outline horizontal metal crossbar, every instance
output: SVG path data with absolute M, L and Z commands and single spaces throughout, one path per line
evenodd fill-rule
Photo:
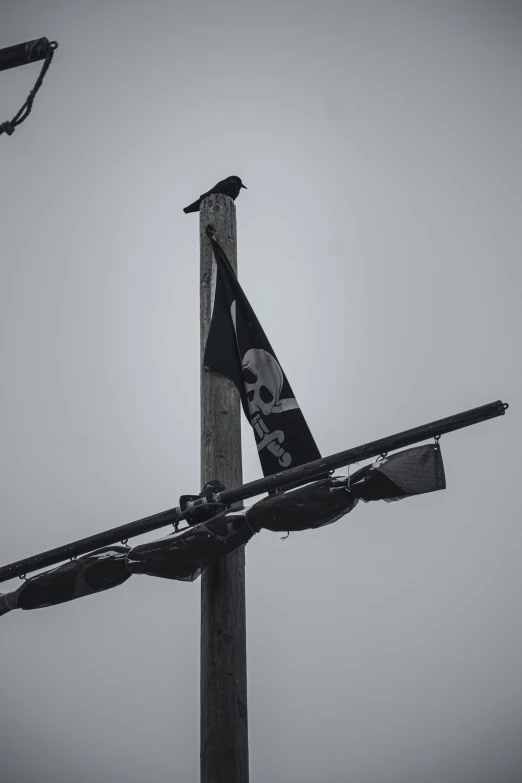
M 228 489 L 215 494 L 213 500 L 230 506 L 235 503 L 271 490 L 304 484 L 333 470 L 435 437 L 503 415 L 509 405 L 500 401 L 496 401 L 483 406 L 358 446 L 282 472 L 250 482 L 239 487 Z M 24 575 L 98 549 L 178 522 L 184 516 L 180 508 L 173 508 L 131 523 L 125 524 L 10 564 L 0 568 L 0 582 Z

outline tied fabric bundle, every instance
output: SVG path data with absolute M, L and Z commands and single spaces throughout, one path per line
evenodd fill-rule
M 131 575 L 126 566 L 125 561 L 130 547 L 120 546 L 112 546 L 101 549 L 26 580 L 16 591 L 0 596 L 0 616 L 16 608 L 28 610 L 52 606 L 106 590 L 119 585 L 126 581 Z
M 144 574 L 182 581 L 195 581 L 205 568 L 249 541 L 256 531 L 253 525 L 247 523 L 245 511 L 225 511 L 205 521 L 160 540 L 137 546 L 130 551 L 127 557 L 127 567 L 130 572 Z
M 359 500 L 347 489 L 346 479 L 326 479 L 286 492 L 278 492 L 259 501 L 247 510 L 247 521 L 254 527 L 259 527 L 275 532 L 291 532 L 317 528 L 333 523 L 352 510 Z
M 285 492 L 278 492 L 259 501 L 246 511 L 247 521 L 254 527 L 267 529 L 276 532 L 291 532 L 317 528 L 333 523 L 352 510 L 360 499 L 366 502 L 379 500 L 392 501 L 445 488 L 445 474 L 439 445 L 422 446 L 402 451 L 364 467 L 350 477 L 336 477 L 319 481 Z
M 391 501 L 439 490 L 446 486 L 443 462 L 439 444 L 435 443 L 404 450 L 362 468 L 351 476 L 322 479 L 294 489 L 273 493 L 246 510 L 226 510 L 162 539 L 134 547 L 114 546 L 101 549 L 25 581 L 16 591 L 0 596 L 0 616 L 14 609 L 35 609 L 62 603 L 109 589 L 123 583 L 134 573 L 191 582 L 198 578 L 205 568 L 246 543 L 262 528 L 275 532 L 298 531 L 317 528 L 331 524 L 352 510 L 360 500 L 367 502 L 379 500 Z M 201 513 L 212 513 L 204 505 Z

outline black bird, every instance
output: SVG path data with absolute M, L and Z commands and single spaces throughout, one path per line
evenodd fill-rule
M 211 189 L 199 197 L 199 199 L 190 205 L 184 208 L 183 212 L 188 213 L 199 211 L 201 202 L 204 198 L 212 194 L 223 194 L 228 196 L 235 200 L 239 194 L 241 188 L 247 189 L 245 185 L 243 185 L 240 177 L 236 176 L 231 176 L 219 182 Z

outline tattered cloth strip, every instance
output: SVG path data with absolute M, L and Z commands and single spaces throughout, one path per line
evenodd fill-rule
M 16 591 L 0 596 L 0 615 L 17 608 L 26 610 L 46 607 L 58 604 L 103 591 L 121 584 L 127 580 L 131 575 L 126 566 L 126 558 L 130 547 L 122 546 L 112 546 L 101 549 L 26 580 Z
M 261 500 L 247 510 L 247 521 L 254 527 L 267 529 L 274 532 L 297 531 L 316 528 L 333 523 L 352 510 L 358 501 L 348 489 L 346 479 L 327 479 L 285 492 L 279 492 Z
M 249 541 L 257 531 L 254 525 L 247 524 L 245 511 L 229 511 L 217 515 L 210 520 L 185 529 L 163 539 L 133 547 L 127 557 L 127 568 L 131 572 L 184 581 L 195 581 L 205 568 Z
M 397 453 L 364 467 L 353 474 L 349 482 L 351 492 L 357 497 L 366 502 L 377 500 L 394 501 L 410 496 L 445 489 L 446 485 L 443 461 L 439 444 L 435 443 L 412 448 Z

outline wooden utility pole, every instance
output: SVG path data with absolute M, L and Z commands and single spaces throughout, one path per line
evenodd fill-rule
M 201 593 L 201 783 L 249 783 L 246 654 L 245 563 L 245 547 L 241 547 L 204 571 L 202 576 Z M 237 272 L 236 215 L 234 201 L 226 195 L 217 194 L 207 197 L 201 204 L 200 217 L 201 419 L 201 485 L 212 479 L 219 479 L 228 489 L 242 484 L 240 401 L 238 390 L 229 379 L 203 367 L 203 356 L 211 319 L 216 270 L 212 270 L 212 249 L 207 233 L 208 224 L 214 228 L 216 238 Z

